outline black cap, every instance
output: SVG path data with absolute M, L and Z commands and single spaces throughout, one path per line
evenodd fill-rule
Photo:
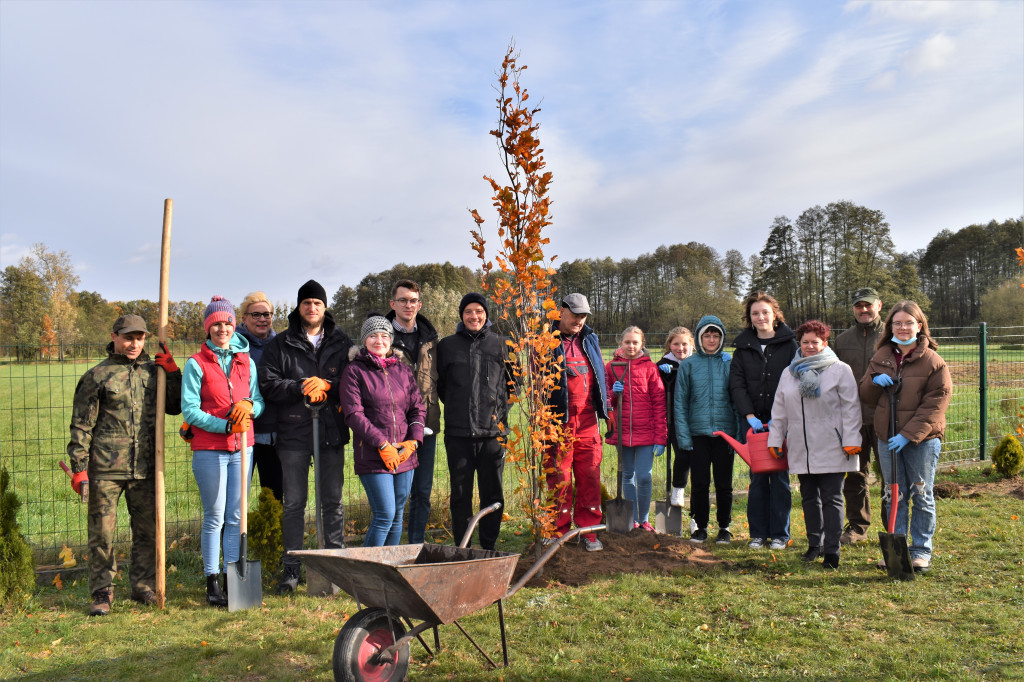
M 318 299 L 322 301 L 326 307 L 328 301 L 326 292 L 323 286 L 314 280 L 310 279 L 298 289 L 297 304 L 301 304 L 302 301 L 308 299 Z
M 471 303 L 479 303 L 483 308 L 486 316 L 489 317 L 489 314 L 487 300 L 481 293 L 475 292 L 469 292 L 461 300 L 459 306 L 459 313 L 460 321 L 466 307 Z

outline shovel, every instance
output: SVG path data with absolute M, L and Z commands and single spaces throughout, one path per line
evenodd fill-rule
M 668 443 L 664 456 L 666 461 L 666 497 L 664 501 L 658 499 L 655 503 L 655 528 L 657 532 L 678 536 L 682 536 L 683 518 L 683 508 L 670 506 L 671 484 L 671 466 L 673 447 L 672 443 Z
M 312 403 L 307 396 L 304 400 L 305 406 L 311 410 L 313 427 L 313 458 L 314 480 L 315 521 L 317 544 L 317 549 L 324 549 L 324 538 L 320 490 L 320 482 L 319 415 L 324 403 Z M 307 566 L 307 595 L 312 596 L 331 596 L 338 592 L 339 588 L 313 568 Z
M 615 498 L 607 501 L 605 510 L 607 530 L 613 533 L 625 535 L 633 529 L 634 509 L 634 502 L 623 498 L 622 493 L 622 416 L 623 392 L 618 393 L 617 400 L 616 417 L 617 480 L 617 494 Z M 629 366 L 627 362 L 611 362 L 610 366 L 614 380 L 619 381 L 625 376 L 628 383 L 628 371 L 623 371 L 621 376 L 616 376 L 616 368 L 623 369 Z
M 887 572 L 890 579 L 908 581 L 915 578 L 905 534 L 895 534 L 895 527 L 899 497 L 899 486 L 897 478 L 897 452 L 890 451 L 890 505 L 887 532 L 879 532 L 880 545 Z M 890 412 L 888 438 L 890 439 L 896 434 L 896 399 L 902 387 L 901 381 L 898 377 L 894 386 L 889 392 Z
M 248 561 L 247 556 L 247 535 L 248 481 L 248 451 L 247 433 L 243 432 L 241 436 L 241 487 L 240 504 L 241 508 L 239 553 L 237 562 L 227 564 L 225 568 L 226 574 L 229 612 L 262 606 L 261 565 L 259 561 Z

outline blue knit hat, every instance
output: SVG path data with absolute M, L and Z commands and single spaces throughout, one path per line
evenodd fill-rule
M 229 300 L 221 296 L 213 296 L 211 301 L 205 309 L 203 322 L 205 331 L 208 335 L 211 328 L 216 322 L 229 322 L 234 326 L 236 323 L 234 307 Z

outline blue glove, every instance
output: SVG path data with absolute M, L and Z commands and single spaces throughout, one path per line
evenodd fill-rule
M 620 381 L 615 381 L 612 388 L 613 393 L 621 393 L 624 389 L 624 384 Z
M 657 366 L 660 371 L 667 374 L 672 373 L 673 365 L 667 362 Z
M 886 374 L 878 374 L 872 379 L 872 383 L 876 385 L 884 388 L 885 387 L 892 386 L 894 383 L 892 378 Z
M 724 351 L 722 351 L 721 355 L 723 362 L 727 362 L 731 360 L 731 356 L 728 352 Z
M 748 423 L 755 433 L 763 432 L 765 426 L 755 417 L 750 417 L 746 419 Z
M 890 452 L 899 453 L 905 446 L 909 444 L 909 440 L 900 434 L 897 434 L 888 440 L 888 448 Z
M 655 457 L 661 457 L 665 452 L 666 446 L 662 445 L 654 445 L 653 449 L 653 453 Z

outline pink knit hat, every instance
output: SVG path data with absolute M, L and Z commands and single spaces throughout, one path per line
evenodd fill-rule
M 205 331 L 208 335 L 212 325 L 218 322 L 229 322 L 234 326 L 236 322 L 234 307 L 227 299 L 221 296 L 213 296 L 210 302 L 204 312 L 204 318 L 203 322 Z

